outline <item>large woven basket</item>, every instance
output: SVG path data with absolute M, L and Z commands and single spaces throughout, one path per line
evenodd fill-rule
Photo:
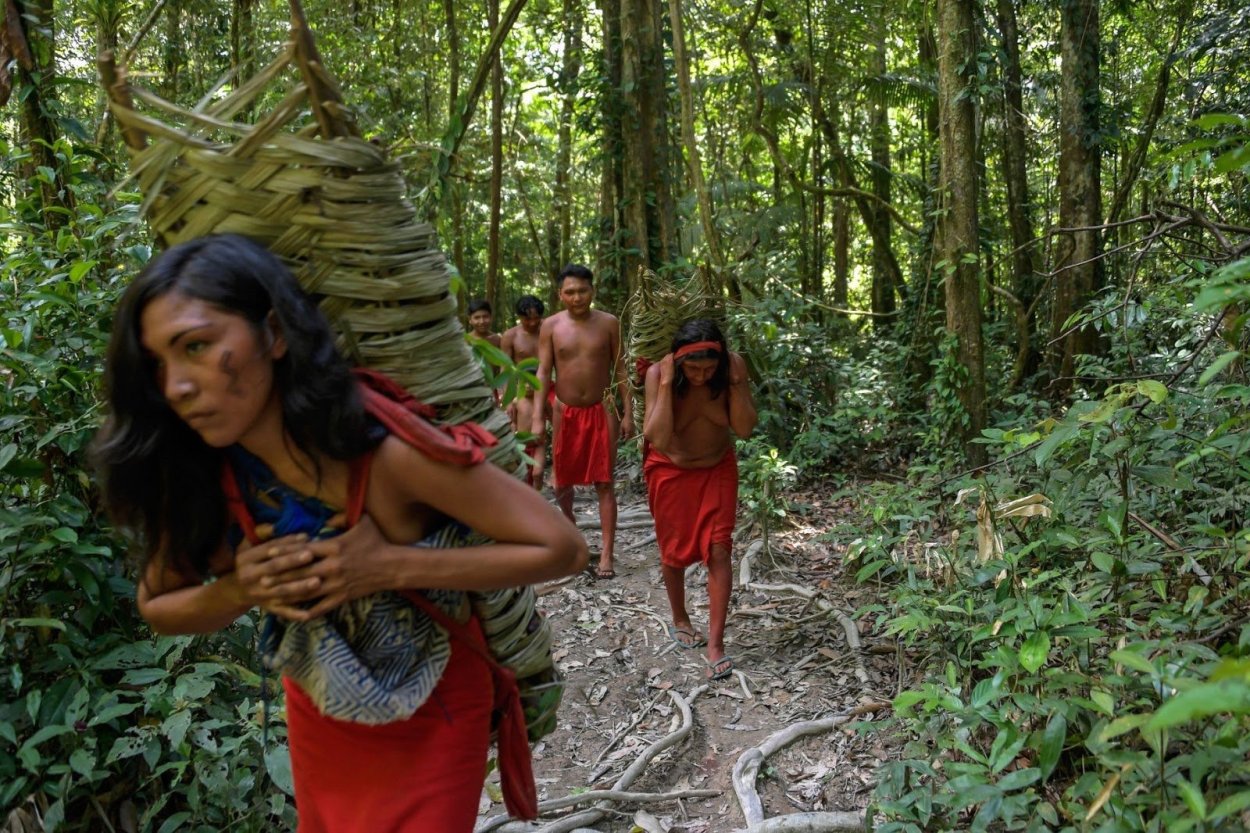
M 663 281 L 652 269 L 640 268 L 635 292 L 626 304 L 625 315 L 629 329 L 627 343 L 630 368 L 642 368 L 659 361 L 670 352 L 672 340 L 680 326 L 687 321 L 696 318 L 711 318 L 724 330 L 724 302 L 705 274 L 701 272 L 681 281 Z M 644 391 L 643 380 L 640 373 L 633 387 L 635 424 L 643 425 Z
M 506 416 L 495 406 L 479 366 L 464 341 L 446 260 L 430 224 L 418 221 L 398 166 L 388 159 L 383 149 L 363 139 L 334 81 L 323 66 L 299 3 L 292 1 L 292 37 L 275 61 L 225 95 L 208 95 L 194 110 L 182 109 L 127 81 L 125 68 L 115 66 L 110 55 L 101 56 L 101 70 L 114 115 L 131 154 L 131 169 L 144 195 L 143 214 L 162 245 L 168 246 L 210 233 L 238 232 L 266 245 L 286 262 L 306 290 L 313 294 L 340 336 L 342 348 L 360 364 L 386 372 L 424 401 L 438 407 L 443 421 L 477 420 L 501 439 L 492 459 L 515 468 L 519 463 Z M 235 118 L 253 111 L 262 99 L 274 105 L 247 123 Z
M 524 469 L 506 416 L 495 404 L 480 367 L 465 343 L 446 260 L 430 224 L 418 221 L 399 169 L 379 146 L 363 139 L 333 77 L 325 70 L 298 0 L 291 0 L 292 36 L 276 59 L 253 78 L 239 81 L 228 95 L 210 92 L 195 109 L 184 109 L 130 83 L 110 54 L 101 55 L 100 69 L 114 115 L 131 155 L 131 169 L 144 195 L 142 213 L 163 246 L 213 233 L 240 233 L 262 243 L 283 259 L 307 291 L 315 296 L 340 338 L 340 347 L 358 363 L 386 373 L 438 411 L 441 422 L 477 421 L 501 440 L 490 453 L 492 461 L 520 474 Z M 498 659 L 517 673 L 532 738 L 553 731 L 563 683 L 550 658 L 550 627 L 537 611 L 533 589 L 528 587 L 470 594 Z M 246 123 L 238 116 L 256 112 Z

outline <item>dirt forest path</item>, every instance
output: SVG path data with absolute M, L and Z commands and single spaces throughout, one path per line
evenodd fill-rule
M 749 541 L 735 541 L 735 578 L 725 646 L 737 663 L 737 673 L 725 680 L 708 682 L 703 652 L 677 646 L 666 633 L 670 619 L 646 497 L 636 489 L 621 494 L 615 580 L 595 580 L 585 574 L 540 588 L 540 602 L 556 631 L 556 658 L 567 679 L 558 731 L 534 748 L 540 803 L 566 805 L 546 809 L 537 825 L 505 822 L 494 775 L 483 796 L 477 831 L 662 831 L 666 833 L 724 833 L 747 828 L 731 776 L 742 755 L 790 725 L 849 714 L 847 724 L 800 739 L 763 760 L 756 783 L 764 817 L 825 811 L 824 826 L 793 829 L 834 831 L 837 811 L 850 820 L 862 817 L 879 763 L 893 755 L 881 733 L 853 731 L 852 721 L 872 721 L 897 690 L 895 654 L 871 638 L 868 624 L 836 616 L 869 601 L 867 592 L 842 576 L 842 543 L 818 540 L 845 506 L 823 505 L 818 496 L 807 495 L 807 524 L 772 534 L 778 570 L 756 546 L 750 586 L 740 587 L 740 569 Z M 696 630 L 707 632 L 706 573 L 700 568 L 688 572 L 688 605 Z M 575 510 L 596 562 L 600 541 L 593 495 L 579 493 Z M 617 792 L 681 795 L 663 800 L 595 799 L 587 791 L 611 790 L 624 779 Z M 850 650 L 848 627 L 862 644 L 859 651 Z M 817 597 L 804 598 L 789 584 Z

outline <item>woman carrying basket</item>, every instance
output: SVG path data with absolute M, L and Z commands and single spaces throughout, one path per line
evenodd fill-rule
M 355 373 L 337 351 L 330 327 L 276 256 L 246 238 L 224 234 L 179 244 L 152 262 L 125 292 L 115 318 L 105 375 L 110 414 L 95 444 L 107 505 L 120 526 L 138 537 L 145 555 L 137 604 L 157 633 L 205 633 L 225 628 L 254 606 L 274 615 L 263 639 L 267 665 L 282 672 L 300 833 L 471 831 L 485 774 L 493 705 L 492 676 L 465 592 L 540 582 L 575 573 L 587 564 L 587 547 L 577 530 L 535 492 L 492 465 L 479 465 L 490 436 L 474 425 L 441 430 L 422 422 L 415 438 L 391 435 L 365 403 L 397 395 L 388 379 Z M 471 528 L 496 543 L 461 546 Z M 429 615 L 408 599 L 420 587 Z

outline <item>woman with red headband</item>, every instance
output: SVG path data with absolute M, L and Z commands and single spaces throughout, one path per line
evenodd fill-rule
M 700 561 L 708 570 L 709 622 L 707 640 L 707 677 L 720 680 L 731 675 L 735 664 L 724 648 L 724 632 L 732 580 L 731 550 L 736 511 L 738 477 L 733 435 L 745 439 L 757 424 L 757 414 L 748 387 L 745 363 L 740 355 L 729 351 L 719 327 L 708 319 L 693 319 L 680 327 L 672 343 L 672 352 L 647 370 L 645 378 L 644 474 L 661 554 L 661 570 L 673 616 L 670 635 L 682 647 L 694 649 L 706 643 L 691 623 L 685 604 L 685 570 Z

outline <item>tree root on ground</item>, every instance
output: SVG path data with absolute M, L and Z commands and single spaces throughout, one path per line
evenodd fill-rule
M 867 713 L 888 708 L 888 703 L 871 703 L 832 717 L 796 723 L 770 736 L 758 746 L 746 750 L 735 764 L 732 775 L 733 785 L 747 825 L 745 833 L 832 833 L 838 831 L 859 831 L 865 828 L 863 815 L 849 812 L 825 812 L 793 814 L 767 819 L 755 784 L 760 766 L 769 756 L 799 739 L 806 736 L 825 733 Z
M 808 600 L 827 614 L 837 619 L 841 625 L 851 651 L 851 656 L 855 664 L 855 674 L 861 683 L 869 683 L 869 676 L 861 656 L 862 648 L 858 633 L 858 629 L 853 620 L 844 612 L 820 596 L 817 591 L 794 584 L 781 584 L 777 585 L 750 583 L 743 585 L 743 589 L 774 593 L 779 592 L 792 594 Z
M 622 774 L 608 791 L 598 791 L 540 803 L 539 814 L 589 800 L 597 800 L 598 806 L 570 814 L 539 827 L 535 823 L 511 820 L 507 815 L 491 817 L 474 828 L 476 833 L 569 833 L 596 823 L 609 813 L 609 801 L 620 800 L 619 796 L 630 795 L 628 788 L 645 770 L 651 761 L 662 752 L 686 739 L 693 728 L 692 702 L 709 687 L 705 684 L 697 687 L 685 698 L 670 689 L 668 693 L 681 714 L 681 724 L 676 730 L 649 745 Z M 618 798 L 604 796 L 594 799 L 587 796 L 597 796 L 601 793 L 615 794 Z M 675 798 L 685 797 L 686 793 L 674 794 Z M 558 806 L 550 806 L 559 801 Z M 658 794 L 641 794 L 651 796 Z

